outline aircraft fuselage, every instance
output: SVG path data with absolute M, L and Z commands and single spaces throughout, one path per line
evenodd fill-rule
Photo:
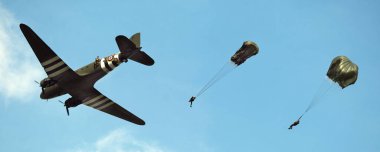
M 121 61 L 119 57 L 120 53 L 116 54 L 115 54 L 102 58 L 96 58 L 96 60 L 77 70 L 75 72 L 81 77 L 80 80 L 74 80 L 70 82 L 66 82 L 71 84 L 69 85 L 78 86 L 74 88 L 76 88 L 80 90 L 84 88 L 93 87 L 94 84 L 100 79 L 119 65 L 125 61 Z M 49 99 L 57 97 L 68 93 L 57 84 L 55 84 L 44 88 L 44 91 L 41 92 L 40 97 L 42 99 Z M 48 79 L 49 78 L 45 78 L 44 80 Z

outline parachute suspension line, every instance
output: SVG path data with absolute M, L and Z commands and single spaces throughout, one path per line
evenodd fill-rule
M 327 80 L 322 82 L 320 85 L 320 86 L 317 91 L 314 95 L 312 99 L 312 100 L 307 108 L 304 112 L 301 117 L 312 108 L 321 101 L 320 99 L 324 97 L 327 94 L 334 84 L 333 83 L 330 79 L 327 78 Z
M 208 81 L 208 82 L 198 93 L 195 97 L 197 97 L 201 95 L 218 81 L 234 69 L 238 66 L 239 65 L 237 65 L 231 61 L 228 61 L 212 78 L 212 79 Z

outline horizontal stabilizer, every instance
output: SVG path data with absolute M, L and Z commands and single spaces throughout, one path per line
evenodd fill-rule
M 136 45 L 130 40 L 126 37 L 122 35 L 120 35 L 115 38 L 115 39 L 120 51 L 121 52 L 125 53 L 133 51 L 137 49 Z
M 154 60 L 148 55 L 144 52 L 142 51 L 140 51 L 138 52 L 129 58 L 130 59 L 137 62 L 145 65 L 150 66 L 154 64 Z

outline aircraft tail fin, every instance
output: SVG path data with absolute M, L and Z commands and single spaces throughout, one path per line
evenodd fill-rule
M 120 35 L 115 38 L 120 51 L 125 59 L 130 59 L 137 62 L 145 65 L 150 66 L 154 64 L 154 60 L 148 55 L 143 51 L 139 50 L 141 49 L 140 44 L 140 35 L 141 34 L 137 33 L 130 38 L 132 39 L 129 39 L 126 37 L 122 35 Z
M 130 40 L 135 44 L 137 48 L 140 48 L 140 33 L 138 33 L 134 34 L 133 36 L 131 36 Z

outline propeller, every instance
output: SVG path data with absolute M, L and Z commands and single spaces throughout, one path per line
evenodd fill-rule
M 66 108 L 67 115 L 69 116 L 69 110 L 67 106 L 65 106 Z
M 44 90 L 44 89 L 38 81 L 34 80 L 34 82 L 40 85 L 42 92 L 43 95 L 45 93 Z
M 69 109 L 67 105 L 63 102 L 59 100 L 58 101 L 63 104 L 64 104 L 64 105 L 66 109 L 67 114 L 69 117 Z

